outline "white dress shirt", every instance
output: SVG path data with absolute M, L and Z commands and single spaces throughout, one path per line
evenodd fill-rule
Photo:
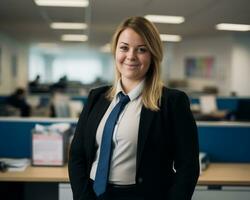
M 143 90 L 145 84 L 143 80 L 131 91 L 127 94 L 130 98 L 130 102 L 126 105 L 124 109 L 120 115 L 114 130 L 113 137 L 113 149 L 111 161 L 110 165 L 109 182 L 115 184 L 124 185 L 131 184 L 135 184 L 135 183 L 137 144 L 140 117 L 142 106 L 142 99 L 141 94 Z M 119 101 L 117 94 L 121 91 L 125 94 L 119 81 L 116 91 L 116 96 L 115 96 L 103 117 L 97 129 L 96 140 L 96 144 L 98 148 L 94 162 L 93 162 L 90 174 L 90 178 L 94 181 L 97 168 L 99 158 L 100 150 L 100 145 L 104 127 L 107 119 L 112 110 Z

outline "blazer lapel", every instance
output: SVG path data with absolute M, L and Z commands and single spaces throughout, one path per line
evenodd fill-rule
M 136 165 L 137 171 L 139 168 L 143 151 L 147 137 L 149 133 L 149 130 L 155 114 L 155 112 L 148 109 L 143 106 L 142 108 L 140 120 L 139 127 L 138 139 L 137 150 L 137 154 Z
M 92 110 L 90 115 L 89 120 L 90 121 L 88 129 L 89 133 L 89 140 L 91 145 L 89 145 L 91 154 L 95 154 L 95 144 L 96 132 L 99 124 L 102 118 L 111 102 L 106 99 L 103 93 L 97 101 L 95 105 L 93 106 L 93 110 Z

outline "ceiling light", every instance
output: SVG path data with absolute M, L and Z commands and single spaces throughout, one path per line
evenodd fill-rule
M 219 23 L 221 24 L 217 24 L 216 27 L 217 30 L 221 30 L 236 31 L 250 31 L 250 25 L 242 24 L 237 24 L 223 23 Z
M 174 42 L 178 42 L 182 40 L 181 36 L 177 35 L 162 34 L 160 34 L 160 37 L 162 41 Z
M 79 41 L 83 42 L 88 40 L 88 36 L 87 35 L 77 34 L 64 34 L 66 35 L 62 35 L 61 39 L 64 41 Z
M 145 18 L 152 22 L 158 23 L 162 23 L 177 24 L 183 23 L 185 20 L 185 18 L 181 16 L 175 16 L 159 15 L 146 15 Z
M 37 5 L 40 6 L 46 6 L 63 7 L 88 7 L 89 3 L 89 1 L 87 0 L 34 0 Z
M 85 23 L 73 23 L 57 22 L 53 22 L 55 23 L 51 23 L 50 26 L 53 29 L 85 29 L 87 28 L 87 24 Z

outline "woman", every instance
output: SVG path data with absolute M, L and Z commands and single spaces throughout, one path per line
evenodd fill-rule
M 197 128 L 189 107 L 189 99 L 183 92 L 164 87 L 160 79 L 160 65 L 163 55 L 162 44 L 157 30 L 154 25 L 143 17 L 130 17 L 120 24 L 113 37 L 113 44 L 112 49 L 115 60 L 116 77 L 112 87 L 102 87 L 91 91 L 88 98 L 88 102 L 83 111 L 78 122 L 74 138 L 71 146 L 69 164 L 69 176 L 75 200 L 92 200 L 96 199 L 115 200 L 140 200 L 144 199 L 169 200 L 190 200 L 199 175 Z M 112 139 L 111 151 L 108 142 L 108 136 Z M 114 116 L 119 107 L 119 113 Z M 112 117 L 115 122 L 111 125 Z M 124 98 L 129 99 L 125 102 Z

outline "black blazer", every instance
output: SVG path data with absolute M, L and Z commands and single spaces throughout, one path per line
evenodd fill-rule
M 185 93 L 177 90 L 167 88 L 163 88 L 163 92 L 160 109 L 159 111 L 151 111 L 143 106 L 142 108 L 139 127 L 136 166 L 136 183 L 138 187 L 138 191 L 148 200 L 156 199 L 157 200 L 190 200 L 192 196 L 199 174 L 199 152 L 197 130 L 195 121 L 190 110 L 189 100 Z M 81 113 L 71 147 L 69 161 L 69 176 L 73 193 L 74 200 L 87 200 L 94 199 L 93 192 L 90 188 L 89 176 L 91 168 L 96 152 L 95 142 L 96 132 L 99 123 L 111 102 L 105 98 L 105 94 L 109 87 L 102 87 L 91 91 L 88 98 L 88 102 Z M 173 162 L 175 169 L 173 171 Z

